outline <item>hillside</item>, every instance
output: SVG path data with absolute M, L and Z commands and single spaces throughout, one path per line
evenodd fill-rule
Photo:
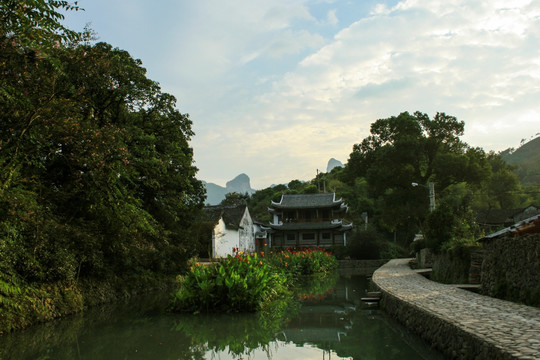
M 515 171 L 523 186 L 533 186 L 540 185 L 540 137 L 538 137 L 522 145 L 517 150 L 508 149 L 502 152 L 501 155 L 506 162 L 517 167 Z

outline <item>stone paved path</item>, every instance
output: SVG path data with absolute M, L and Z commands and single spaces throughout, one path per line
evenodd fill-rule
M 540 309 L 484 296 L 452 286 L 431 281 L 418 274 L 408 266 L 409 259 L 395 259 L 384 265 L 375 272 L 372 279 L 383 291 L 426 311 L 493 345 L 512 358 L 523 360 L 528 359 L 540 359 Z

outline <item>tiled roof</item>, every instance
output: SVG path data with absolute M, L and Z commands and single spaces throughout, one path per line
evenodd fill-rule
M 314 230 L 328 230 L 333 229 L 341 231 L 344 231 L 352 229 L 352 224 L 346 224 L 339 222 L 335 223 L 329 222 L 311 222 L 309 223 L 284 223 L 280 225 L 271 224 L 267 225 L 272 229 L 282 231 L 291 231 Z
M 277 203 L 272 201 L 271 207 L 276 208 L 304 209 L 309 208 L 319 208 L 340 207 L 344 202 L 340 199 L 335 201 L 335 193 L 326 193 L 322 194 L 284 194 L 281 199 L 279 203 Z
M 506 224 L 508 225 L 531 216 L 538 214 L 538 206 L 532 205 L 525 208 L 509 209 L 498 209 L 480 210 L 477 212 L 476 219 L 478 223 L 482 224 L 491 225 Z
M 487 235 L 479 240 L 482 241 L 491 240 L 503 236 L 511 235 L 516 236 L 521 236 L 527 234 L 540 233 L 540 215 L 536 215 L 525 220 L 519 222 L 511 226 L 497 232 Z
M 203 221 L 208 222 L 214 223 L 214 224 L 218 222 L 220 218 L 223 218 L 226 227 L 230 229 L 238 229 L 246 208 L 247 206 L 244 204 L 240 205 L 226 205 L 208 206 L 204 207 L 204 214 Z
M 341 223 L 321 222 L 313 222 L 309 223 L 283 223 L 282 225 L 278 225 L 270 224 L 269 226 L 274 229 L 282 231 L 299 230 L 322 230 L 339 228 L 342 226 Z

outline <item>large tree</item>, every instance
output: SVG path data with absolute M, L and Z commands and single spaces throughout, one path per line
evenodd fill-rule
M 434 181 L 436 191 L 441 193 L 448 186 L 462 182 L 469 182 L 479 185 L 489 169 L 485 160 L 485 154 L 477 149 L 471 149 L 459 139 L 464 130 L 464 123 L 444 113 L 438 113 L 432 118 L 425 114 L 418 112 L 412 114 L 405 112 L 398 115 L 375 121 L 371 127 L 371 134 L 360 143 L 354 146 L 345 170 L 344 178 L 351 184 L 359 178 L 366 178 L 371 197 L 375 199 L 379 226 L 393 232 L 401 230 L 408 240 L 427 214 L 429 198 L 428 183 Z M 412 188 L 411 183 L 417 183 L 421 185 Z

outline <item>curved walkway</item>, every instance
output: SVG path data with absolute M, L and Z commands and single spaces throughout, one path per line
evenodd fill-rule
M 410 259 L 396 259 L 390 261 L 375 272 L 372 279 L 382 292 L 381 305 L 384 309 L 449 357 L 457 359 L 521 359 L 540 359 L 540 309 L 484 296 L 452 286 L 430 281 L 410 268 L 408 264 Z

